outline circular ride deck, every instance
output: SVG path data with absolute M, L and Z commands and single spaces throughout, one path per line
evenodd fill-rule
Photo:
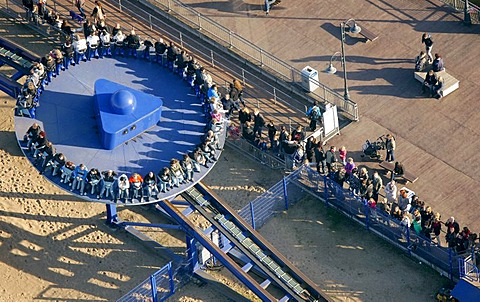
M 172 158 L 182 159 L 183 154 L 193 151 L 205 133 L 206 121 L 201 100 L 196 97 L 189 86 L 177 75 L 155 63 L 133 58 L 118 57 L 113 58 L 93 59 L 89 62 L 82 62 L 60 73 L 46 88 L 40 97 L 40 105 L 37 109 L 36 120 L 22 117 L 15 117 L 15 130 L 20 147 L 32 163 L 33 157 L 27 152 L 23 137 L 29 127 L 37 120 L 46 133 L 48 140 L 52 142 L 57 152 L 64 153 L 68 161 L 74 162 L 77 166 L 82 163 L 89 169 L 96 168 L 100 171 L 113 170 L 119 175 L 137 173 L 144 176 L 151 170 L 156 174 L 164 167 L 168 166 Z M 161 98 L 163 102 L 161 121 L 150 129 L 112 150 L 107 150 L 102 147 L 94 110 L 94 82 L 99 79 L 106 79 Z M 150 203 L 174 197 L 195 184 L 187 183 L 160 194 L 156 200 L 152 196 L 150 200 L 131 200 L 122 204 L 132 205 Z M 110 199 L 98 199 L 87 190 L 88 196 L 81 196 L 78 191 L 71 192 L 86 200 L 110 203 Z M 68 186 L 60 182 L 60 177 L 52 177 L 48 167 L 44 176 L 64 189 L 69 190 Z M 194 174 L 195 183 L 199 181 L 207 174 L 214 164 L 210 164 L 208 169 L 202 166 L 201 172 Z M 224 135 L 221 135 L 221 146 L 224 142 Z

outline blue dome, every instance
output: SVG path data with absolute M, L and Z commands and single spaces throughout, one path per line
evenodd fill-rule
M 125 115 L 133 113 L 135 111 L 137 104 L 135 96 L 129 91 L 124 89 L 120 89 L 115 92 L 111 97 L 110 102 L 111 107 L 114 113 L 121 115 Z

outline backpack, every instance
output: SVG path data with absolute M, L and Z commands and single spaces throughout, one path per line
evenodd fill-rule
M 310 117 L 311 113 L 312 113 L 313 107 L 309 107 L 306 112 L 306 116 L 309 117 Z
M 314 106 L 311 111 L 309 117 L 313 120 L 317 120 L 321 117 L 321 113 L 319 107 L 315 106 Z

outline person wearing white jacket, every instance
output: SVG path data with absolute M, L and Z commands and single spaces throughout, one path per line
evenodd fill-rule
M 122 174 L 117 180 L 117 187 L 118 189 L 115 201 L 118 199 L 123 199 L 126 201 L 128 200 L 130 184 L 128 178 L 126 174 Z

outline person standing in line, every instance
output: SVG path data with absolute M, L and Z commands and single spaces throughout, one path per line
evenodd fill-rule
M 84 8 L 85 4 L 85 0 L 75 0 L 75 5 L 79 11 L 81 16 L 82 16 L 85 20 L 86 16 Z
M 347 153 L 346 147 L 345 146 L 341 146 L 343 147 L 340 147 L 339 152 L 339 156 L 341 161 L 344 166 L 346 165 Z
M 233 79 L 233 85 L 236 90 L 237 90 L 238 94 L 238 100 L 241 102 L 244 107 L 246 106 L 245 102 L 243 98 L 243 89 L 244 89 L 242 84 L 239 80 L 235 79 Z
M 391 181 L 387 183 L 384 189 L 386 202 L 385 207 L 386 213 L 390 213 L 394 206 L 397 202 L 397 188 L 395 180 L 392 179 Z
M 336 154 L 336 148 L 335 146 L 331 146 L 329 150 L 326 153 L 326 163 L 328 171 L 328 173 L 330 173 L 335 172 L 336 168 L 335 170 L 334 164 L 339 161 L 338 160 Z
M 392 134 L 387 134 L 386 137 L 386 161 L 389 162 L 393 162 L 395 159 L 394 155 L 394 151 L 396 148 L 396 143 L 395 139 Z
M 326 171 L 326 154 L 323 148 L 323 144 L 320 140 L 320 142 L 318 142 L 316 147 L 314 151 L 315 155 L 316 168 L 318 173 L 322 175 L 324 175 Z
M 262 132 L 263 128 L 265 125 L 265 121 L 259 110 L 255 108 L 253 114 L 254 127 L 253 130 L 256 136 L 257 135 L 258 137 L 262 137 Z
M 378 201 L 379 193 L 383 186 L 383 182 L 377 171 L 376 170 L 373 174 L 372 178 L 373 190 L 373 199 L 376 201 Z
M 422 43 L 424 43 L 426 48 L 426 52 L 429 58 L 429 63 L 432 63 L 434 59 L 433 58 L 431 51 L 432 51 L 433 44 L 433 40 L 431 39 L 431 35 L 427 33 L 424 33 L 422 37 Z
M 269 120 L 267 125 L 268 133 L 268 139 L 270 142 L 270 149 L 276 149 L 274 148 L 275 136 L 276 136 L 278 131 L 276 126 L 275 125 L 272 120 Z
M 93 24 L 96 25 L 103 21 L 105 22 L 105 18 L 106 16 L 103 10 L 102 4 L 98 1 L 95 1 L 95 5 L 94 9 L 91 14 L 90 17 L 93 17 Z

